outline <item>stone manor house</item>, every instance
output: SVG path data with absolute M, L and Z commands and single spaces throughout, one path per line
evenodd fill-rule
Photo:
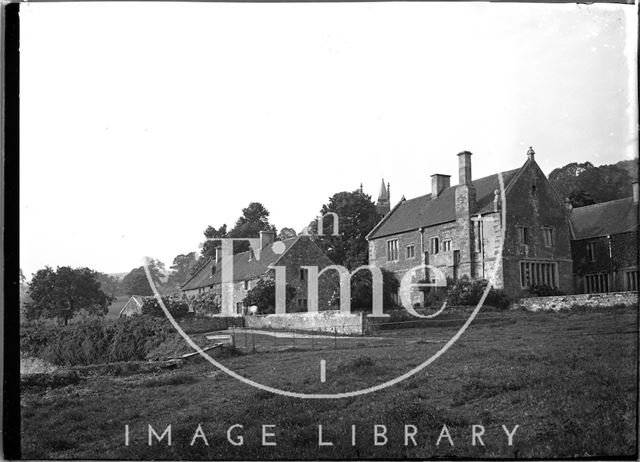
M 435 266 L 454 281 L 466 275 L 473 279 L 493 279 L 494 285 L 512 296 L 518 296 L 533 285 L 547 285 L 558 289 L 565 294 L 638 290 L 638 182 L 633 183 L 633 197 L 572 209 L 568 201 L 558 195 L 536 162 L 534 150 L 529 148 L 525 163 L 519 168 L 476 179 L 472 177 L 472 152 L 465 151 L 458 154 L 458 184 L 451 187 L 449 174 L 431 175 L 431 192 L 409 200 L 403 198 L 391 208 L 389 185 L 382 181 L 376 206 L 380 220 L 367 236 L 369 244 L 369 264 L 391 270 L 399 280 L 409 270 L 423 264 Z M 296 297 L 287 307 L 287 311 L 308 311 L 307 275 L 302 266 L 317 266 L 319 270 L 333 264 L 316 244 L 312 236 L 304 235 L 278 242 L 281 252 L 274 252 L 275 234 L 262 231 L 260 235 L 261 259 L 256 259 L 251 250 L 233 256 L 233 279 L 234 306 L 222 307 L 222 315 L 244 314 L 246 310 L 241 301 L 260 279 L 274 276 L 269 266 L 286 266 L 286 282 L 296 288 Z M 209 291 L 221 294 L 221 256 L 219 252 L 182 286 L 183 293 L 189 297 Z M 319 308 L 326 309 L 329 300 L 338 290 L 337 282 L 328 271 L 319 280 Z M 414 282 L 426 279 L 434 282 L 434 274 L 416 270 Z M 423 303 L 423 292 L 412 291 L 412 303 Z M 504 238 L 502 255 L 498 246 Z M 505 198 L 502 203 L 501 180 Z
M 477 179 L 472 178 L 472 153 L 465 151 L 458 154 L 459 174 L 458 185 L 450 186 L 450 175 L 437 174 L 431 175 L 431 192 L 409 200 L 402 198 L 368 234 L 370 263 L 394 272 L 399 279 L 410 269 L 423 264 L 434 265 L 454 281 L 466 274 L 473 279 L 491 279 L 495 267 L 495 285 L 510 295 L 517 295 L 533 285 L 548 285 L 567 293 L 587 291 L 637 290 L 638 265 L 637 236 L 638 211 L 636 199 L 624 199 L 618 204 L 607 203 L 573 210 L 556 192 L 536 162 L 534 150 L 530 148 L 525 162 L 520 168 L 501 172 L 506 201 L 504 234 L 499 174 Z M 607 241 L 609 256 L 614 252 L 622 272 L 617 277 L 600 275 L 613 272 L 613 265 L 594 255 L 605 252 L 605 244 L 599 244 L 603 240 Z M 580 255 L 583 245 L 593 248 L 588 265 L 579 256 L 576 267 L 571 253 Z M 389 203 L 388 189 L 383 182 L 378 205 L 383 208 Z M 421 303 L 423 294 L 415 290 L 412 294 L 412 303 Z M 433 281 L 433 274 L 417 271 L 416 280 L 425 278 Z M 504 237 L 503 255 L 499 256 L 499 242 Z M 602 225 L 589 227 L 594 221 Z M 622 233 L 614 239 L 610 236 Z

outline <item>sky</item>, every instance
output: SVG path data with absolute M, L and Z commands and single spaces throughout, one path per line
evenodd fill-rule
M 359 188 L 376 198 L 382 177 L 391 184 L 391 203 L 429 193 L 432 173 L 450 174 L 457 184 L 457 152 L 471 150 L 474 179 L 523 165 L 529 145 L 545 174 L 570 162 L 612 163 L 634 157 L 638 147 L 636 51 L 637 21 L 634 5 L 450 3 L 189 3 L 31 3 L 21 4 L 20 237 L 21 266 L 27 278 L 43 266 L 86 266 L 106 273 L 125 272 L 139 266 L 146 255 L 170 264 L 176 255 L 198 250 L 206 226 L 232 225 L 251 201 L 263 202 L 277 228 L 303 229 L 335 192 Z

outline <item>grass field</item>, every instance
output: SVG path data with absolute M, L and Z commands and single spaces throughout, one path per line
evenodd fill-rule
M 120 312 L 124 306 L 131 297 L 123 295 L 117 297 L 108 308 L 108 312 L 106 316 L 107 318 L 114 319 L 119 317 Z
M 305 400 L 278 396 L 238 382 L 199 358 L 176 370 L 126 375 L 87 375 L 79 384 L 51 389 L 24 388 L 22 398 L 23 458 L 223 459 L 313 459 L 476 457 L 481 458 L 636 457 L 638 330 L 637 309 L 605 309 L 579 313 L 529 313 L 525 312 L 483 313 L 447 352 L 423 371 L 390 388 L 367 395 L 337 400 Z M 240 353 L 223 355 L 218 360 L 243 376 L 280 389 L 308 393 L 336 393 L 375 385 L 398 376 L 420 364 L 442 347 L 463 322 L 458 314 L 427 327 L 383 331 L 373 339 L 295 339 L 296 343 L 238 331 L 235 340 Z M 160 434 L 171 423 L 172 446 L 164 441 L 148 446 L 148 424 Z M 374 425 L 386 425 L 386 444 L 374 445 Z M 483 444 L 472 445 L 472 425 L 484 426 Z M 263 424 L 273 433 L 277 446 L 262 445 Z M 236 423 L 244 426 L 231 429 L 232 440 L 242 435 L 244 444 L 235 446 L 227 440 L 227 430 Z M 318 425 L 323 426 L 323 441 L 331 441 L 334 446 L 318 446 Z M 200 438 L 190 445 L 200 423 L 209 446 Z M 510 431 L 519 424 L 510 447 L 502 424 Z M 406 425 L 415 426 L 416 436 L 405 441 Z M 326 361 L 326 383 L 320 381 L 320 360 Z M 451 435 L 436 445 L 445 424 Z M 129 426 L 129 446 L 125 446 L 125 425 Z M 352 445 L 352 428 L 355 424 L 356 445 Z

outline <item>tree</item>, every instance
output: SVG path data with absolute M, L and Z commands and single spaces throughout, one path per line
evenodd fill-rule
M 242 213 L 231 230 L 227 231 L 227 225 L 225 224 L 218 228 L 209 225 L 205 230 L 204 234 L 207 239 L 201 246 L 201 256 L 197 260 L 196 264 L 192 267 L 191 274 L 194 274 L 204 266 L 209 259 L 215 257 L 215 249 L 221 246 L 220 241 L 213 241 L 209 239 L 222 238 L 254 238 L 258 237 L 260 231 L 269 231 L 276 232 L 276 228 L 268 222 L 269 212 L 260 202 L 251 202 L 246 208 L 242 209 Z M 249 243 L 245 241 L 234 243 L 234 253 L 239 253 L 249 250 Z
M 578 177 L 584 172 L 595 167 L 590 162 L 580 163 L 573 162 L 566 165 L 561 168 L 554 169 L 549 175 L 549 180 L 556 191 L 561 197 L 562 200 L 569 196 L 570 192 L 577 189 L 578 181 Z
M 228 237 L 235 238 L 254 238 L 259 236 L 260 231 L 270 231 L 276 234 L 276 227 L 270 224 L 268 218 L 270 214 L 268 210 L 259 202 L 251 202 L 247 207 L 242 210 L 242 215 L 239 217 L 234 226 L 228 233 Z M 250 244 L 246 241 L 234 243 L 234 253 L 239 253 L 249 250 Z
M 368 263 L 368 244 L 366 236 L 378 222 L 378 217 L 375 205 L 372 201 L 370 196 L 358 191 L 352 192 L 340 192 L 335 194 L 330 198 L 328 203 L 323 205 L 320 211 L 321 217 L 330 212 L 338 214 L 339 224 L 339 235 L 332 236 L 333 225 L 332 220 L 328 215 L 323 221 L 323 235 L 318 240 L 318 244 L 333 262 L 346 267 L 351 270 Z M 309 224 L 310 233 L 317 233 L 318 222 L 315 220 Z
M 82 310 L 94 315 L 104 315 L 108 312 L 107 308 L 114 299 L 103 292 L 97 279 L 97 272 L 87 268 L 58 267 L 55 271 L 48 266 L 35 273 L 29 285 L 28 294 L 31 299 L 26 305 L 26 314 L 29 319 L 35 319 L 41 317 L 56 318 L 66 325 L 73 316 Z
M 552 171 L 549 176 L 549 180 L 562 199 L 568 198 L 574 208 L 623 198 L 632 195 L 631 180 L 627 164 L 621 163 L 594 167 L 590 162 L 580 163 L 571 163 Z
M 361 310 L 371 310 L 373 305 L 372 302 L 372 279 L 370 271 L 360 270 L 351 278 L 351 308 Z M 393 295 L 398 293 L 400 283 L 393 273 L 381 267 L 383 279 L 383 309 L 389 309 L 393 308 L 397 305 L 394 300 Z M 334 305 L 339 305 L 339 298 L 337 293 L 332 303 Z
M 107 294 L 113 297 L 123 294 L 122 285 L 120 279 L 114 276 L 99 272 L 97 272 L 97 279 L 100 285 L 101 289 Z
M 191 252 L 187 254 L 180 254 L 174 258 L 167 281 L 168 286 L 179 288 L 189 277 L 192 269 L 197 262 L 195 252 Z
M 570 192 L 568 196 L 569 201 L 573 207 L 580 207 L 595 204 L 596 202 L 588 191 L 582 190 L 575 190 Z
M 258 283 L 251 289 L 247 293 L 243 301 L 244 306 L 250 306 L 254 305 L 258 307 L 258 313 L 261 314 L 275 313 L 275 292 L 276 288 L 274 279 L 269 278 L 265 278 L 258 281 Z M 288 307 L 296 294 L 296 288 L 286 283 L 285 290 L 286 306 Z
M 286 227 L 281 229 L 277 237 L 279 241 L 280 240 L 284 240 L 292 238 L 297 236 L 297 234 L 295 230 L 291 228 Z
M 124 290 L 127 295 L 134 295 L 149 296 L 154 294 L 152 288 L 148 282 L 145 270 L 143 266 L 131 270 L 123 279 L 122 284 Z M 148 266 L 152 281 L 158 289 L 162 284 L 162 274 L 161 270 L 165 265 L 157 260 L 150 260 Z
M 213 241 L 208 239 L 221 238 L 228 237 L 227 225 L 224 224 L 218 228 L 212 227 L 214 226 L 209 226 L 205 229 L 204 234 L 207 239 L 202 245 L 201 250 L 201 257 L 205 257 L 202 259 L 205 261 L 209 258 L 213 258 L 215 255 L 215 249 L 221 246 L 220 241 Z

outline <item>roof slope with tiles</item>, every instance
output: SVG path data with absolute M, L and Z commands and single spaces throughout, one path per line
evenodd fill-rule
M 383 220 L 367 238 L 374 239 L 448 222 L 455 221 L 455 190 L 458 186 L 446 188 L 436 199 L 431 200 L 431 193 L 413 199 L 401 201 Z M 498 174 L 494 174 L 489 176 L 471 181 L 476 191 L 476 200 L 478 207 L 478 213 L 485 213 L 493 211 L 493 202 L 496 189 L 500 189 Z M 508 171 L 502 172 L 505 190 L 520 168 Z
M 572 209 L 570 219 L 575 240 L 586 239 L 622 233 L 634 231 L 638 229 L 638 204 L 633 202 L 633 197 L 630 197 L 611 201 Z
M 275 242 L 280 242 L 286 246 L 282 254 L 275 254 L 272 249 L 272 245 L 267 245 L 261 251 L 259 260 L 252 256 L 250 251 L 239 253 L 233 256 L 233 282 L 248 280 L 258 277 L 264 274 L 269 270 L 268 266 L 275 263 L 300 239 L 306 237 L 302 236 L 297 237 Z M 180 288 L 183 290 L 192 290 L 221 283 L 222 266 L 222 262 L 215 263 L 214 259 L 211 259 Z M 215 267 L 215 271 L 211 270 Z

